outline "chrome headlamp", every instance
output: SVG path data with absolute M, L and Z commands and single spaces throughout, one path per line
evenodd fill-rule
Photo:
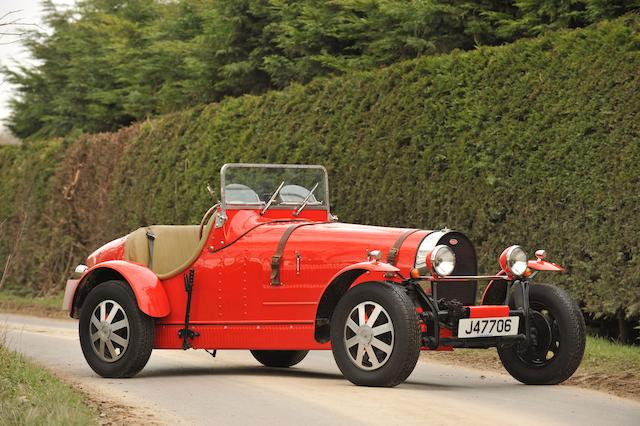
M 428 272 L 442 277 L 450 275 L 454 270 L 456 261 L 454 252 L 451 248 L 445 245 L 439 245 L 432 248 L 430 246 L 434 243 L 425 238 L 419 247 L 416 255 L 415 268 L 417 268 L 421 275 L 426 275 Z
M 453 272 L 456 262 L 455 255 L 452 249 L 445 245 L 439 245 L 432 250 L 430 254 L 427 262 L 430 263 L 431 269 L 434 272 L 439 276 L 448 276 Z
M 500 257 L 500 265 L 504 271 L 514 276 L 519 277 L 524 276 L 528 266 L 528 257 L 525 251 L 518 245 L 507 247 Z

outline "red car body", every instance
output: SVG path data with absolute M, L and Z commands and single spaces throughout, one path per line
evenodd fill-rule
M 331 223 L 328 211 L 317 210 L 303 211 L 297 219 L 292 216 L 292 211 L 272 210 L 261 216 L 258 210 L 230 210 L 224 227 L 211 229 L 205 247 L 191 267 L 196 271 L 190 322 L 200 335 L 192 344 L 193 348 L 212 349 L 331 349 L 328 340 L 318 341 L 315 336 L 318 308 L 323 296 L 340 278 L 353 271 L 351 285 L 374 280 L 401 280 L 397 275 L 385 279 L 384 274 L 397 270 L 386 262 L 368 261 L 368 252 L 379 249 L 386 254 L 405 229 L 338 223 Z M 180 349 L 183 344 L 177 333 L 184 325 L 186 302 L 183 275 L 179 274 L 162 282 L 145 266 L 124 261 L 124 237 L 105 245 L 90 256 L 87 263 L 88 269 L 80 281 L 80 287 L 89 283 L 92 275 L 107 268 L 117 271 L 132 285 L 141 311 L 157 318 L 155 348 Z M 397 268 L 405 277 L 414 265 L 416 250 L 423 238 L 432 231 L 421 230 L 410 235 L 403 243 L 397 259 Z M 302 221 L 314 224 L 298 228 L 289 238 L 282 257 L 280 286 L 270 284 L 271 260 L 282 235 L 291 224 Z M 296 269 L 296 253 L 302 253 L 298 273 Z
M 223 183 L 223 204 L 213 209 L 212 226 L 195 260 L 171 276 L 161 278 L 147 265 L 126 260 L 125 247 L 129 236 L 122 237 L 103 246 L 89 256 L 85 267 L 79 269 L 80 276 L 68 282 L 64 305 L 73 318 L 80 318 L 83 305 L 93 288 L 108 280 L 118 279 L 131 287 L 139 310 L 153 319 L 154 349 L 235 349 L 291 351 L 331 350 L 330 323 L 335 309 L 344 295 L 361 284 L 374 282 L 405 287 L 414 304 L 422 335 L 421 349 L 450 350 L 454 347 L 484 347 L 500 345 L 501 337 L 461 340 L 456 338 L 457 322 L 463 318 L 493 318 L 517 315 L 521 317 L 519 341 L 529 341 L 531 337 L 524 325 L 532 321 L 543 327 L 540 319 L 529 319 L 528 307 L 510 307 L 507 285 L 520 282 L 525 294 L 525 276 L 515 277 L 506 266 L 496 275 L 478 276 L 474 246 L 462 233 L 448 230 L 415 230 L 341 223 L 329 212 L 328 201 L 297 209 L 285 204 L 280 208 L 271 208 L 264 198 L 259 206 L 248 207 L 225 204 Z M 433 248 L 447 246 L 455 255 L 455 267 L 448 276 L 438 276 L 430 262 Z M 562 271 L 561 267 L 544 260 L 544 253 L 536 260 L 527 262 L 527 278 L 540 271 Z M 476 307 L 476 287 L 478 278 L 491 280 L 479 305 Z M 429 253 L 426 258 L 427 270 L 417 268 L 418 250 Z M 188 271 L 193 277 L 191 294 L 187 295 L 185 284 Z M 500 262 L 506 265 L 506 249 Z M 188 338 L 182 333 L 188 329 Z

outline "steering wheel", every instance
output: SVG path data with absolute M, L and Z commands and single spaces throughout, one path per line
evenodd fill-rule
M 217 209 L 221 203 L 217 203 L 207 210 L 207 211 L 204 215 L 200 223 L 199 230 L 199 240 L 201 240 L 203 235 L 202 236 L 203 232 L 205 226 L 208 222 Z

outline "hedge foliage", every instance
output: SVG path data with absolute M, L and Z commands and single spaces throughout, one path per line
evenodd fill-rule
M 142 225 L 152 223 L 196 223 L 211 201 L 204 185 L 217 185 L 219 168 L 226 162 L 320 163 L 329 169 L 334 213 L 347 222 L 430 228 L 451 227 L 468 233 L 477 246 L 481 271 L 495 272 L 498 255 L 505 246 L 518 242 L 530 251 L 544 247 L 552 260 L 567 266 L 569 274 L 547 277 L 570 290 L 588 313 L 631 319 L 640 317 L 640 32 L 640 17 L 629 17 L 580 30 L 564 31 L 502 47 L 418 59 L 379 70 L 320 80 L 260 96 L 245 96 L 147 121 L 116 133 L 83 136 L 78 139 L 0 149 L 0 213 L 9 218 L 10 230 L 0 236 L 0 266 L 13 249 L 22 214 L 28 214 L 28 228 L 13 260 L 6 285 L 29 292 L 60 289 L 73 266 L 99 245 Z

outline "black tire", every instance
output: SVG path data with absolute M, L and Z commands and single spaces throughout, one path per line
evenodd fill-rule
M 250 350 L 251 353 L 256 360 L 267 367 L 271 367 L 284 368 L 291 367 L 301 362 L 305 358 L 309 351 L 301 350 Z
M 421 335 L 419 320 L 413 303 L 403 288 L 393 283 L 370 282 L 358 285 L 347 292 L 337 305 L 332 317 L 330 327 L 331 341 L 334 358 L 341 372 L 348 380 L 357 385 L 367 386 L 390 387 L 400 384 L 409 376 L 415 367 L 420 353 Z M 364 323 L 370 330 L 361 325 L 359 306 L 363 306 L 364 314 Z M 374 329 L 389 328 L 386 323 L 391 323 L 392 331 L 376 333 Z M 380 312 L 372 324 L 368 323 L 376 310 Z M 354 322 L 353 326 L 358 326 L 358 334 L 348 322 L 351 318 Z M 387 349 L 379 349 L 383 347 L 380 342 L 385 345 Z M 373 362 L 371 355 L 376 358 Z
M 82 351 L 87 362 L 92 369 L 102 377 L 111 378 L 131 377 L 137 374 L 147 363 L 152 351 L 154 339 L 154 320 L 139 310 L 134 293 L 126 282 L 115 280 L 100 283 L 88 295 L 82 307 L 79 324 L 79 334 Z M 93 314 L 99 315 L 102 303 L 108 312 L 104 322 L 99 322 L 100 316 L 95 316 L 102 328 L 96 327 L 96 321 L 92 322 Z M 109 325 L 116 327 L 118 323 L 123 324 L 123 319 L 129 321 L 127 325 L 112 331 Z M 115 316 L 111 319 L 112 324 L 108 324 L 109 313 L 115 310 Z M 104 332 L 105 339 L 98 337 L 93 341 L 91 337 Z M 126 346 L 117 344 L 116 337 L 127 342 Z M 102 359 L 99 354 L 102 347 Z M 106 326 L 107 330 L 99 331 Z M 114 355 L 110 348 L 115 349 Z
M 533 283 L 530 287 L 530 306 L 532 310 L 530 318 L 530 327 L 535 338 L 533 344 L 528 347 L 522 344 L 498 348 L 498 353 L 503 365 L 512 377 L 525 384 L 538 385 L 559 384 L 572 376 L 579 366 L 584 354 L 586 338 L 586 328 L 584 320 L 579 308 L 573 299 L 563 290 L 553 286 Z

